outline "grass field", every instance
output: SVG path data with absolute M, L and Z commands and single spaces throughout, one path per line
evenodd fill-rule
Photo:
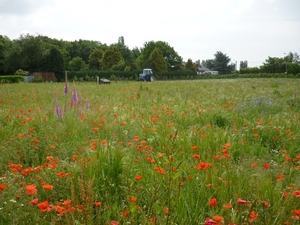
M 176 224 L 181 225 L 246 224 L 279 225 L 300 224 L 300 79 L 235 79 L 234 80 L 158 81 L 152 83 L 136 82 L 119 82 L 108 85 L 99 85 L 93 83 L 58 83 L 24 84 L 0 84 L 0 224 L 86 224 L 106 224 L 110 225 L 125 224 Z

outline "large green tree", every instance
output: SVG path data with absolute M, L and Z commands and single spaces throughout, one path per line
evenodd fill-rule
M 149 61 L 153 70 L 158 72 L 162 74 L 168 72 L 167 63 L 163 56 L 163 55 L 160 49 L 156 47 L 152 52 L 149 57 Z
M 168 69 L 180 69 L 181 67 L 182 61 L 182 57 L 180 57 L 173 47 L 169 46 L 169 44 L 165 42 L 161 41 L 153 42 L 155 41 L 151 41 L 149 42 L 145 42 L 143 47 L 141 49 L 141 53 L 137 59 L 136 62 L 137 66 L 141 69 L 142 68 L 149 67 L 149 63 L 150 63 L 149 59 L 150 55 L 156 47 L 160 49 L 162 53 L 165 60 L 166 60 Z
M 64 59 L 63 55 L 57 47 L 53 46 L 50 50 L 48 54 L 44 57 L 44 61 L 43 68 L 44 71 L 55 72 L 56 75 L 61 76 L 64 72 L 65 69 L 64 64 Z
M 213 70 L 214 66 L 214 60 L 213 59 L 210 59 L 206 60 L 202 60 L 202 65 L 211 70 Z
M 40 71 L 42 66 L 43 60 L 43 50 L 44 52 L 43 46 L 43 42 L 39 39 L 31 35 L 27 34 L 28 35 L 21 35 L 21 36 L 18 41 L 20 43 L 21 51 L 23 59 L 23 68 L 20 68 L 29 71 L 30 73 L 33 72 Z
M 220 51 L 218 51 L 214 54 L 215 58 L 213 59 L 211 59 L 202 61 L 202 65 L 210 69 L 211 70 L 220 72 L 218 73 L 220 74 L 227 74 L 232 73 L 235 69 L 235 64 L 231 64 L 231 59 L 225 54 Z
M 77 71 L 84 70 L 88 67 L 87 66 L 83 60 L 83 59 L 77 56 L 78 57 L 74 57 L 69 63 L 68 70 L 71 71 Z
M 220 75 L 221 74 L 228 74 L 233 72 L 235 67 L 235 65 L 234 64 L 230 64 L 231 59 L 225 54 L 220 51 L 217 51 L 214 56 L 215 56 L 214 62 L 214 66 L 213 70 L 218 71 Z
M 284 73 L 285 71 L 284 59 L 282 58 L 274 57 L 270 57 L 269 55 L 268 60 L 267 58 L 261 67 L 260 67 L 262 71 L 260 72 L 271 73 Z
M 184 68 L 186 70 L 190 70 L 196 72 L 196 69 L 194 64 L 191 59 L 188 59 L 188 60 L 185 65 Z
M 85 63 L 88 64 L 89 57 L 92 52 L 97 48 L 101 48 L 103 50 L 107 49 L 107 45 L 103 45 L 99 42 L 95 41 L 85 40 L 79 39 L 79 41 L 76 40 L 76 41 L 71 42 L 68 49 L 69 55 L 73 58 L 78 56 L 78 57 L 82 58 Z
M 118 43 L 110 45 L 112 46 L 110 47 L 116 47 L 120 52 L 126 63 L 133 63 L 134 61 L 133 52 L 128 48 L 129 47 L 125 45 L 125 41 L 123 36 L 121 36 L 120 38 L 119 36 Z
M 102 70 L 111 70 L 111 69 L 114 65 L 119 63 L 120 61 L 124 61 L 124 59 L 117 47 L 113 46 L 111 46 L 105 51 L 102 60 Z
M 92 53 L 91 53 L 89 57 L 89 61 L 88 66 L 89 64 L 89 69 L 96 70 L 100 70 L 101 68 L 101 61 L 104 53 L 102 49 L 98 48 L 96 49 L 94 49 Z
M 0 35 L 0 74 L 5 74 L 5 72 L 3 71 L 5 71 L 4 67 L 5 63 L 5 58 L 10 52 L 11 46 L 12 44 L 9 38 L 5 36 Z
M 300 57 L 297 52 L 291 53 L 293 52 L 289 52 L 284 58 L 284 62 L 295 63 L 300 63 Z
M 23 64 L 24 55 L 22 54 L 20 45 L 15 41 L 11 43 L 11 46 L 5 57 L 3 61 L 3 69 L 5 74 L 13 74 L 19 69 L 24 69 L 24 62 Z
M 277 57 L 271 57 L 269 56 L 265 61 L 261 67 L 260 65 L 260 72 L 269 73 L 282 73 L 295 74 L 300 73 L 299 56 L 297 53 L 291 53 L 291 52 L 286 56 L 281 58 Z

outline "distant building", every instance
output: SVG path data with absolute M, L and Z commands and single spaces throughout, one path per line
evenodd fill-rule
M 213 71 L 206 67 L 200 64 L 200 60 L 199 60 L 194 63 L 194 64 L 196 68 L 197 72 L 197 74 L 209 74 L 218 75 L 218 71 Z
M 196 69 L 197 74 L 201 75 L 202 74 L 209 74 L 218 75 L 218 71 L 213 71 L 210 69 L 202 65 L 201 66 L 200 60 L 196 60 L 198 61 L 194 62 L 194 65 Z M 186 62 L 182 62 L 182 66 L 183 68 Z
M 45 81 L 55 81 L 56 77 L 55 78 L 55 73 L 53 72 L 35 72 L 30 75 L 33 76 L 36 80 L 38 77 L 42 77 L 42 80 Z

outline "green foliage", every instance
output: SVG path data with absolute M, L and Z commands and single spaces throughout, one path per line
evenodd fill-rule
M 21 48 L 21 52 L 24 64 L 24 70 L 26 70 L 30 72 L 30 73 L 40 71 L 42 67 L 43 61 L 43 42 L 37 38 L 28 34 L 29 35 L 24 36 L 21 36 L 20 39 L 21 45 L 20 43 Z
M 106 48 L 107 50 L 107 45 L 104 45 L 99 42 L 95 41 L 85 40 L 79 39 L 79 41 L 75 40 L 77 41 L 70 42 L 68 49 L 69 54 L 71 57 L 72 58 L 79 57 L 87 64 L 88 64 L 90 55 L 94 50 L 95 49 L 100 48 L 104 51 Z
M 8 37 L 0 35 L 0 74 L 4 74 L 5 73 L 4 68 L 5 62 L 4 62 L 7 55 L 9 54 L 11 43 L 10 39 Z
M 235 64 L 229 64 L 231 60 L 228 56 L 220 51 L 217 51 L 214 56 L 216 57 L 214 59 L 206 60 L 202 61 L 202 65 L 210 69 L 211 70 L 220 72 L 218 73 L 220 74 L 229 74 L 233 72 L 235 68 Z
M 53 46 L 50 50 L 50 52 L 44 57 L 44 61 L 43 70 L 51 72 L 54 72 L 56 75 L 61 74 L 65 71 L 64 63 L 64 59 L 63 55 L 58 48 Z
M 184 68 L 186 70 L 190 70 L 196 72 L 196 69 L 194 64 L 191 59 L 188 59 L 188 60 L 185 65 Z
M 0 76 L 0 83 L 17 83 L 24 82 L 24 77 L 19 75 L 7 75 L 5 76 Z
M 151 53 L 149 57 L 149 62 L 153 70 L 158 72 L 162 74 L 166 73 L 168 71 L 167 64 L 167 63 L 163 56 L 162 51 L 158 48 L 156 47 Z
M 240 61 L 240 69 L 243 69 L 248 68 L 248 63 L 245 59 L 245 61 Z
M 72 59 L 69 63 L 68 70 L 72 71 L 76 71 L 85 70 L 87 67 L 84 61 L 79 57 L 76 57 Z
M 174 49 L 173 47 L 169 46 L 169 44 L 165 42 L 161 41 L 153 42 L 155 41 L 151 41 L 149 42 L 145 42 L 144 46 L 141 49 L 141 53 L 137 59 L 136 62 L 137 65 L 140 69 L 150 67 L 149 60 L 149 58 L 151 54 L 155 48 L 159 48 L 161 51 L 165 60 L 166 60 L 168 68 L 172 68 L 177 70 L 181 68 L 182 60 L 182 59 Z
M 212 59 L 207 59 L 209 60 L 204 60 L 202 61 L 202 65 L 211 70 L 214 70 L 214 60 Z
M 214 65 L 212 70 L 220 72 L 218 73 L 221 74 L 227 74 L 231 73 L 234 69 L 234 65 L 229 65 L 229 64 L 231 60 L 227 55 L 219 51 L 218 50 L 215 54 Z
M 124 60 L 121 60 L 116 64 L 111 67 L 112 72 L 113 71 L 124 71 L 124 70 L 126 66 Z M 129 70 L 130 72 L 130 67 Z
M 239 73 L 242 74 L 251 74 L 260 73 L 261 71 L 259 67 L 252 67 L 250 68 L 240 68 L 240 69 Z
M 15 73 L 15 75 L 28 76 L 29 74 L 29 72 L 27 71 L 25 71 L 21 69 L 17 70 Z
M 25 70 L 26 70 L 25 68 L 23 54 L 22 54 L 20 45 L 16 42 L 12 42 L 10 46 L 10 50 L 8 51 L 3 63 L 3 68 L 4 74 L 14 74 L 18 69 L 22 68 Z
M 114 44 L 113 44 L 109 47 L 116 47 L 120 52 L 123 58 L 126 63 L 134 63 L 134 59 L 133 52 L 128 48 L 129 47 L 125 45 L 124 37 L 122 35 L 120 38 L 119 36 L 118 43 Z
M 124 68 L 124 72 L 129 72 L 130 70 L 130 66 L 127 66 Z
M 35 78 L 34 77 L 33 82 L 38 83 L 42 83 L 43 81 L 43 80 L 42 76 L 39 76 Z
M 95 70 L 93 69 L 100 70 L 101 68 L 101 61 L 104 53 L 102 49 L 98 48 L 96 50 L 95 48 L 91 54 L 90 53 L 89 60 L 89 69 Z
M 120 61 L 124 61 L 124 60 L 120 52 L 117 47 L 112 46 L 114 47 L 109 47 L 104 53 L 102 60 L 102 70 L 111 70 L 114 65 L 119 63 Z

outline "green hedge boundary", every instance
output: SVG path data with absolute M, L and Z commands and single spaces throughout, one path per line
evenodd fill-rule
M 296 74 L 272 73 L 242 74 L 238 73 L 230 74 L 215 75 L 209 74 L 198 74 L 192 71 L 170 71 L 170 72 L 163 74 L 158 73 L 154 73 L 156 80 L 182 80 L 205 79 L 224 79 L 247 78 L 300 78 L 300 73 Z M 68 80 L 73 81 L 73 80 L 78 81 L 96 81 L 97 76 L 101 79 L 103 78 L 111 80 L 137 80 L 138 76 L 142 71 L 139 70 L 135 71 L 99 71 L 96 70 L 92 71 L 67 71 Z M 58 81 L 64 81 L 66 75 L 56 77 Z
M 227 79 L 244 78 L 300 78 L 300 73 L 294 75 L 294 74 L 275 73 L 259 73 L 257 74 L 232 74 L 214 75 L 199 75 L 199 78 L 202 79 Z
M 24 82 L 24 78 L 23 76 L 15 75 L 3 75 L 5 76 L 0 76 L 0 83 L 17 83 Z

